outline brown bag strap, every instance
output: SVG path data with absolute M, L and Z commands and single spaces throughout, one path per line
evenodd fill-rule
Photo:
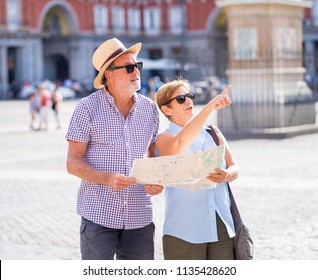
M 242 224 L 242 220 L 239 213 L 234 197 L 231 190 L 229 183 L 227 182 L 231 206 L 230 208 L 233 219 L 236 222 L 235 227 L 236 229 L 239 224 Z M 219 139 L 212 125 L 209 125 L 206 130 L 210 134 L 217 146 L 219 146 Z

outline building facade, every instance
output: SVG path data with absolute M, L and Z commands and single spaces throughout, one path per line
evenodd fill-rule
M 214 75 L 225 78 L 227 50 L 226 37 L 226 20 L 221 10 L 217 8 L 214 0 L 53 0 L 0 0 L 0 98 L 8 98 L 10 87 L 14 86 L 18 88 L 27 81 L 32 82 L 41 81 L 45 79 L 58 80 L 72 79 L 80 82 L 85 80 L 92 81 L 96 74 L 91 62 L 92 54 L 99 44 L 112 37 L 119 37 L 127 47 L 141 40 L 143 47 L 140 56 L 147 61 L 142 76 L 144 81 L 153 76 L 159 76 L 162 80 L 172 78 L 176 75 L 180 75 L 191 80 L 195 80 Z
M 304 47 L 303 46 L 304 52 L 304 64 L 307 71 L 306 74 L 306 80 L 313 90 L 317 97 L 318 89 L 318 0 L 312 0 L 312 9 L 308 10 L 304 19 L 303 37 Z

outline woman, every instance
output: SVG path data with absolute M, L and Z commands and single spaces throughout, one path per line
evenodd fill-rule
M 163 250 L 165 259 L 192 259 L 196 260 L 209 259 L 234 259 L 233 250 L 233 239 L 235 231 L 230 210 L 230 203 L 227 182 L 235 180 L 238 176 L 238 167 L 236 163 L 225 138 L 218 129 L 214 127 L 219 139 L 220 145 L 225 145 L 225 158 L 223 162 L 223 167 L 208 175 L 207 178 L 217 183 L 216 188 L 196 192 L 192 192 L 184 189 L 169 187 L 165 188 L 165 217 L 163 233 Z M 156 102 L 161 111 L 170 121 L 170 125 L 168 129 L 157 136 L 156 145 L 159 156 L 173 155 L 185 153 L 204 151 L 217 146 L 203 125 L 212 111 L 231 105 L 231 101 L 227 95 L 231 87 L 229 86 L 219 95 L 215 97 L 193 118 L 193 107 L 194 93 L 190 92 L 191 85 L 185 80 L 180 79 L 165 84 L 159 89 L 155 97 Z

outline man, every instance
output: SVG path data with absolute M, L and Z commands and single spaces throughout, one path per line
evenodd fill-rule
M 99 90 L 80 100 L 74 111 L 66 137 L 69 142 L 67 161 L 67 168 L 68 172 L 82 179 L 78 193 L 77 212 L 82 218 L 80 230 L 82 259 L 113 259 L 116 254 L 116 259 L 154 259 L 154 225 L 152 221 L 152 202 L 149 194 L 153 195 L 162 192 L 162 186 L 157 186 L 136 184 L 135 178 L 129 176 L 133 161 L 138 158 L 155 156 L 154 145 L 159 125 L 159 116 L 156 106 L 152 100 L 136 93 L 140 88 L 140 71 L 142 67 L 142 63 L 136 60 L 141 48 L 141 42 L 127 48 L 118 39 L 114 38 L 106 41 L 97 48 L 92 57 L 93 64 L 98 73 L 94 81 L 94 87 Z

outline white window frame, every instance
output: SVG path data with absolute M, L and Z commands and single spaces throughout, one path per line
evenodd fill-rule
M 112 29 L 116 32 L 123 32 L 125 29 L 125 12 L 123 7 L 119 6 L 113 6 L 112 9 Z
M 7 0 L 6 3 L 7 24 L 7 27 L 9 31 L 14 31 L 18 30 L 21 20 L 21 4 L 20 0 Z
M 128 11 L 128 30 L 131 32 L 137 33 L 140 32 L 141 28 L 141 19 L 140 10 L 136 8 L 129 8 Z
M 235 29 L 234 30 L 234 52 L 235 56 L 234 56 L 236 60 L 253 60 L 257 59 L 257 48 L 258 44 L 257 33 L 257 29 L 255 28 L 237 28 Z
M 161 28 L 161 9 L 158 7 L 152 7 L 144 10 L 144 25 L 145 33 L 148 35 L 156 35 L 160 34 Z
M 278 58 L 289 59 L 295 58 L 295 56 L 297 53 L 297 32 L 295 28 L 291 27 L 277 27 L 276 30 L 276 40 L 275 40 Z
M 182 6 L 178 5 L 174 5 L 169 8 L 169 28 L 171 33 L 176 34 L 181 34 L 183 30 L 183 22 L 182 13 L 183 11 Z
M 108 28 L 108 10 L 106 6 L 104 5 L 99 4 L 95 4 L 94 7 L 94 28 L 96 33 L 103 33 L 107 32 Z

